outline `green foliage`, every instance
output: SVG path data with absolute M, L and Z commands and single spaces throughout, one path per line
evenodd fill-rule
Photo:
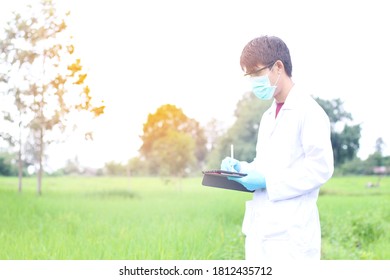
M 0 153 L 0 176 L 16 176 L 18 175 L 18 171 L 14 160 L 15 156 L 7 153 Z
M 81 172 L 81 168 L 80 163 L 78 159 L 78 157 L 76 157 L 76 158 L 72 160 L 73 159 L 68 159 L 65 165 L 62 169 L 61 172 L 63 172 L 64 175 L 79 175 Z
M 375 174 L 374 169 L 375 167 L 382 166 L 389 168 L 390 168 L 390 156 L 386 156 L 384 157 L 379 154 L 376 152 L 372 154 L 365 160 L 362 160 L 358 158 L 355 157 L 354 159 L 343 164 L 338 168 L 338 172 L 342 175 L 354 174 L 359 175 L 373 175 Z
M 374 221 L 370 214 L 366 214 L 352 220 L 351 223 L 351 229 L 352 229 L 351 233 L 352 237 L 351 238 L 356 247 L 360 248 L 364 245 L 368 245 L 374 242 L 380 238 L 384 233 L 382 225 L 380 221 Z
M 180 132 L 172 130 L 168 130 L 166 135 L 156 140 L 153 144 L 150 157 L 154 160 L 150 161 L 149 167 L 153 174 L 158 174 L 162 176 L 171 176 L 184 177 L 191 169 L 196 161 L 194 152 L 195 146 L 195 140 L 190 135 Z
M 128 169 L 130 173 L 130 176 L 146 176 L 148 173 L 148 169 L 146 160 L 144 160 L 139 157 L 132 157 L 128 162 Z
M 383 156 L 383 152 L 385 148 L 386 145 L 382 137 L 380 137 L 376 140 L 375 147 L 375 152 L 381 156 Z
M 356 157 L 359 147 L 359 142 L 361 135 L 361 129 L 360 125 L 356 125 L 350 126 L 345 125 L 343 130 L 339 133 L 334 131 L 332 131 L 331 137 L 332 145 L 335 161 L 335 165 L 338 166 Z
M 234 157 L 240 160 L 252 161 L 256 154 L 256 146 L 258 130 L 261 118 L 263 114 L 271 105 L 271 101 L 260 101 L 250 92 L 246 92 L 237 104 L 235 112 L 236 121 L 228 130 L 228 131 L 219 138 L 209 156 L 207 163 L 208 168 L 212 168 L 213 169 L 218 168 L 222 159 L 230 155 L 230 145 L 234 144 Z
M 324 110 L 327 114 L 330 120 L 331 126 L 331 138 L 334 157 L 335 166 L 339 166 L 344 163 L 355 158 L 357 153 L 359 149 L 359 142 L 361 135 L 361 128 L 360 124 L 356 125 L 348 125 L 347 123 L 353 120 L 352 115 L 343 108 L 343 103 L 340 99 L 326 100 L 316 97 L 315 99 Z M 340 132 L 338 128 L 342 125 L 343 129 Z
M 18 176 L 18 170 L 16 158 L 18 157 L 15 154 L 6 152 L 0 152 L 0 176 Z M 25 166 L 28 166 L 28 163 L 24 161 L 24 168 L 23 167 L 22 172 L 23 176 L 27 176 L 28 175 L 27 170 Z
M 193 166 L 195 160 L 198 166 L 201 166 L 206 155 L 206 140 L 204 132 L 197 121 L 186 116 L 182 110 L 171 104 L 167 104 L 158 108 L 154 114 L 149 114 L 143 129 L 143 134 L 141 137 L 143 143 L 140 149 L 141 156 L 148 162 L 149 170 L 152 174 L 182 176 L 185 174 L 184 170 Z
M 326 100 L 316 97 L 315 99 L 324 110 L 327 114 L 329 118 L 332 125 L 333 126 L 334 126 L 339 122 L 343 122 L 352 121 L 352 115 L 344 109 L 343 104 L 343 102 L 339 98 L 331 100 Z
M 339 175 L 355 174 L 366 175 L 371 174 L 372 168 L 368 166 L 366 161 L 364 161 L 359 158 L 355 157 L 355 158 L 351 160 L 346 162 L 337 168 L 337 169 L 334 171 L 339 173 Z
M 112 161 L 105 163 L 104 170 L 106 175 L 111 176 L 126 176 L 128 171 L 126 165 L 124 165 L 118 162 Z
M 388 242 L 390 230 L 390 183 L 389 178 L 384 177 L 380 188 L 371 189 L 365 187 L 367 182 L 375 180 L 375 177 L 368 177 L 360 176 L 358 177 L 340 177 L 332 178 L 326 185 L 321 188 L 321 195 L 318 201 L 321 221 L 322 237 L 322 255 L 324 259 L 390 259 L 390 246 Z

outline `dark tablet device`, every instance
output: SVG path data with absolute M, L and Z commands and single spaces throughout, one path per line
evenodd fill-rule
M 248 190 L 242 185 L 236 181 L 230 180 L 226 177 L 243 177 L 247 175 L 248 174 L 243 173 L 227 171 L 223 170 L 206 170 L 208 171 L 203 171 L 203 176 L 202 185 L 207 186 L 226 189 L 247 192 L 254 192 Z
M 229 171 L 221 170 L 206 170 L 208 171 L 203 171 L 203 174 L 207 174 L 215 176 L 232 177 L 243 177 L 247 175 L 246 173 L 242 173 Z

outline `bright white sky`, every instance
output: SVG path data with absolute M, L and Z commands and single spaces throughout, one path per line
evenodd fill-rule
M 227 125 L 232 123 L 236 103 L 247 89 L 239 64 L 241 51 L 247 42 L 260 35 L 274 35 L 283 39 L 289 47 L 293 63 L 293 79 L 315 96 L 325 99 L 341 98 L 344 102 L 346 110 L 352 113 L 355 123 L 362 123 L 363 129 L 359 156 L 365 158 L 373 152 L 376 139 L 381 136 L 387 145 L 386 153 L 390 155 L 390 130 L 387 123 L 390 119 L 389 101 L 390 91 L 386 86 L 390 72 L 390 41 L 387 36 L 390 23 L 386 1 L 372 0 L 342 1 L 338 0 L 310 1 L 267 0 L 213 1 L 147 0 L 137 1 L 111 0 L 87 1 L 64 1 L 72 10 L 72 23 L 70 27 L 75 37 L 75 46 L 83 65 L 90 71 L 87 80 L 94 95 L 105 100 L 106 112 L 96 125 L 95 141 L 86 143 L 75 138 L 60 146 L 50 150 L 52 167 L 58 167 L 64 160 L 77 154 L 82 164 L 99 167 L 109 160 L 124 161 L 136 155 L 141 143 L 139 136 L 149 113 L 154 113 L 159 106 L 170 103 L 182 108 L 185 114 L 205 124 L 213 117 Z M 27 0 L 10 1 L 1 0 L 0 18 L 2 22 L 18 4 Z

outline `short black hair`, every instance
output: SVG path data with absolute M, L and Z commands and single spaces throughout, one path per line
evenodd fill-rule
M 249 42 L 244 48 L 242 52 L 240 60 L 240 64 L 242 69 L 246 68 L 246 72 L 251 72 L 255 71 L 259 64 L 271 67 L 278 60 L 282 61 L 287 75 L 290 77 L 292 76 L 292 64 L 289 50 L 287 46 L 280 38 L 273 36 L 262 36 L 254 39 Z

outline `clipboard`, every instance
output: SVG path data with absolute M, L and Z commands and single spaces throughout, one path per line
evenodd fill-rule
M 227 171 L 223 170 L 210 170 L 206 171 L 202 171 L 203 175 L 202 185 L 206 186 L 219 188 L 246 192 L 254 192 L 248 190 L 242 185 L 236 181 L 230 180 L 226 177 L 244 177 L 248 174 L 243 173 Z

